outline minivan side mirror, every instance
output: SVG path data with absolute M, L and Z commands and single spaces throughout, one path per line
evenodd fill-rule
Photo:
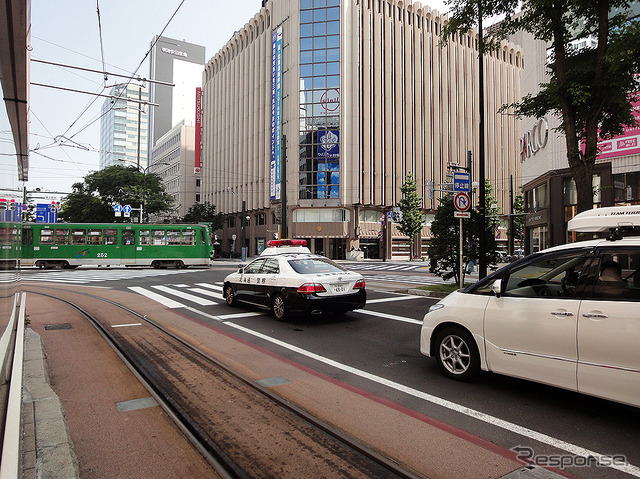
M 501 286 L 502 280 L 500 279 L 498 279 L 494 281 L 494 282 L 491 289 L 494 293 L 497 298 L 499 298 L 501 293 Z

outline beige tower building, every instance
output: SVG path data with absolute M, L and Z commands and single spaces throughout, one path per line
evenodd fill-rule
M 203 80 L 202 201 L 209 201 L 228 216 L 220 240 L 224 251 L 239 251 L 244 237 L 249 256 L 259 253 L 267 241 L 279 235 L 307 239 L 312 249 L 333 258 L 344 258 L 352 248 L 359 248 L 368 257 L 409 258 L 408 238 L 402 236 L 393 224 L 383 229 L 381 222 L 402 197 L 400 189 L 408 173 L 415 177 L 420 195 L 424 198 L 425 224 L 422 234 L 424 249 L 413 254 L 426 253 L 429 215 L 437 207 L 441 189 L 446 189 L 448 164 L 466 165 L 469 150 L 474 158 L 472 179 L 476 181 L 479 137 L 478 64 L 477 32 L 453 38 L 445 48 L 441 44 L 440 31 L 447 18 L 422 4 L 380 0 L 275 0 L 269 2 L 206 64 Z M 508 212 L 510 176 L 519 184 L 518 121 L 506 112 L 497 112 L 501 106 L 518 100 L 523 60 L 518 46 L 505 43 L 500 50 L 484 57 L 486 150 L 485 175 L 492 183 L 501 211 Z M 427 184 L 432 180 L 436 188 L 435 199 L 428 198 Z

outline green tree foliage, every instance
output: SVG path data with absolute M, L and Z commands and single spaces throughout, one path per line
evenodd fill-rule
M 422 211 L 423 201 L 421 197 L 417 194 L 417 186 L 412 174 L 410 172 L 406 177 L 402 187 L 401 185 L 402 198 L 397 205 L 400 209 L 401 214 L 399 218 L 394 218 L 399 224 L 398 228 L 400 232 L 409 237 L 410 246 L 410 250 L 413 254 L 414 249 L 415 235 L 422 230 L 424 216 Z
M 560 118 L 560 129 L 565 135 L 568 164 L 576 183 L 578 212 L 593 208 L 592 176 L 598 149 L 598 137 L 605 139 L 622 133 L 625 127 L 635 126 L 631 102 L 639 100 L 638 85 L 634 77 L 640 70 L 640 20 L 631 18 L 630 0 L 525 0 L 521 3 L 510 0 L 451 0 L 452 16 L 441 32 L 445 41 L 456 32 L 467 33 L 478 21 L 478 6 L 482 5 L 482 16 L 505 15 L 506 19 L 486 32 L 485 50 L 495 47 L 498 41 L 520 31 L 531 33 L 535 38 L 549 43 L 552 55 L 548 67 L 548 82 L 541 84 L 539 93 L 526 95 L 520 102 L 510 106 L 521 116 L 540 118 L 547 114 L 554 114 Z M 575 39 L 596 38 L 596 46 L 575 47 Z
M 156 174 L 145 174 L 134 166 L 126 167 L 115 165 L 87 175 L 82 183 L 74 183 L 73 188 L 74 192 L 63 199 L 59 217 L 62 221 L 73 222 L 130 222 L 131 218 L 115 217 L 113 208 L 115 204 L 128 205 L 138 209 L 143 204 L 143 221 L 150 214 L 158 214 L 162 212 L 171 210 L 174 201 L 172 197 L 165 193 L 163 185 Z
M 223 228 L 223 214 L 221 213 L 215 214 L 216 207 L 208 202 L 196 203 L 191 206 L 186 214 L 182 219 L 183 222 L 188 223 L 206 223 L 210 225 L 212 231 L 213 231 Z
M 441 199 L 431 226 L 432 237 L 429 247 L 430 271 L 446 279 L 454 278 L 455 282 L 459 284 L 459 244 L 460 240 L 459 219 L 454 217 L 455 208 L 453 200 L 454 195 L 448 194 Z M 495 233 L 498 222 L 497 209 L 493 206 L 496 202 L 492 195 L 493 189 L 487 180 L 486 184 L 485 207 L 486 212 L 484 233 L 487 252 L 487 266 L 493 266 L 497 265 L 497 257 Z M 468 219 L 463 219 L 463 258 L 473 259 L 477 265 L 479 256 L 480 216 L 477 208 L 470 212 L 472 216 Z

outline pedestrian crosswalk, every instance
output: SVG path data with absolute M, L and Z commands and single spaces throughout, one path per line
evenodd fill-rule
M 399 263 L 395 262 L 391 263 L 381 262 L 364 263 L 360 262 L 342 262 L 341 264 L 346 268 L 351 270 L 360 271 L 372 270 L 379 271 L 428 271 L 429 267 L 428 263 L 422 262 L 405 262 Z
M 438 276 L 416 275 L 404 275 L 382 274 L 370 274 L 362 273 L 363 276 L 366 282 L 382 282 L 403 283 L 417 285 L 424 285 L 445 284 L 454 283 L 454 279 L 445 280 Z
M 20 279 L 24 282 L 48 282 L 72 284 L 84 284 L 96 282 L 125 280 L 138 278 L 153 277 L 186 273 L 193 273 L 193 270 L 185 269 L 173 269 L 169 270 L 151 269 L 132 269 L 128 268 L 110 269 L 99 269 L 101 270 L 91 269 L 61 270 L 29 272 L 23 272 Z

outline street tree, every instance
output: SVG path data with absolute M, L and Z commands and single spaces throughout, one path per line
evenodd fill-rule
M 84 181 L 76 183 L 72 186 L 73 193 L 63 198 L 61 210 L 59 214 L 60 219 L 69 222 L 128 222 L 128 218 L 114 217 L 114 205 L 119 204 L 124 205 L 129 204 L 136 210 L 142 206 L 144 216 L 170 211 L 174 201 L 172 197 L 166 193 L 159 177 L 153 173 L 145 174 L 136 167 L 115 165 L 103 169 L 85 176 Z
M 640 100 L 637 75 L 640 70 L 640 22 L 630 10 L 631 0 L 524 0 L 518 3 L 511 0 L 450 0 L 451 11 L 449 20 L 442 30 L 444 45 L 455 33 L 466 33 L 478 23 L 480 6 L 482 16 L 506 16 L 503 20 L 487 31 L 481 50 L 486 51 L 496 47 L 500 41 L 517 32 L 527 32 L 549 44 L 551 57 L 548 63 L 548 82 L 541 84 L 539 93 L 526 95 L 520 102 L 502 108 L 511 108 L 520 116 L 540 118 L 547 114 L 555 114 L 560 120 L 559 130 L 565 137 L 568 164 L 576 183 L 578 212 L 593 208 L 593 172 L 598 150 L 598 141 L 623 133 L 625 127 L 635 127 L 639 122 L 633 117 L 633 102 Z M 579 39 L 595 39 L 594 43 L 586 42 L 586 46 L 576 46 Z
M 455 282 L 459 282 L 460 259 L 459 254 L 460 220 L 454 217 L 455 208 L 452 194 L 448 194 L 439 199 L 440 203 L 436 210 L 435 217 L 431 224 L 431 231 L 432 237 L 429 244 L 430 271 L 446 279 L 454 278 Z M 498 214 L 492 186 L 487 180 L 485 184 L 486 193 L 485 198 L 485 226 L 484 230 L 486 250 L 486 264 L 491 267 L 497 265 L 497 243 L 495 237 L 495 230 L 498 223 Z M 463 258 L 472 259 L 477 263 L 479 256 L 479 240 L 481 232 L 481 226 L 479 208 L 477 207 L 470 211 L 470 219 L 463 219 Z
M 403 185 L 401 186 L 402 198 L 397 205 L 400 210 L 400 215 L 395 216 L 394 221 L 398 222 L 398 228 L 401 233 L 409 237 L 410 247 L 410 257 L 413 258 L 416 253 L 414 251 L 414 246 L 416 235 L 423 228 L 424 215 L 422 211 L 423 200 L 417 193 L 417 186 L 412 174 L 410 172 L 405 178 Z
M 183 222 L 188 223 L 205 223 L 210 225 L 212 231 L 220 230 L 223 226 L 223 214 L 221 213 L 215 214 L 216 206 L 211 204 L 210 202 L 206 202 L 202 203 L 196 203 L 191 206 L 188 211 L 182 219 Z

